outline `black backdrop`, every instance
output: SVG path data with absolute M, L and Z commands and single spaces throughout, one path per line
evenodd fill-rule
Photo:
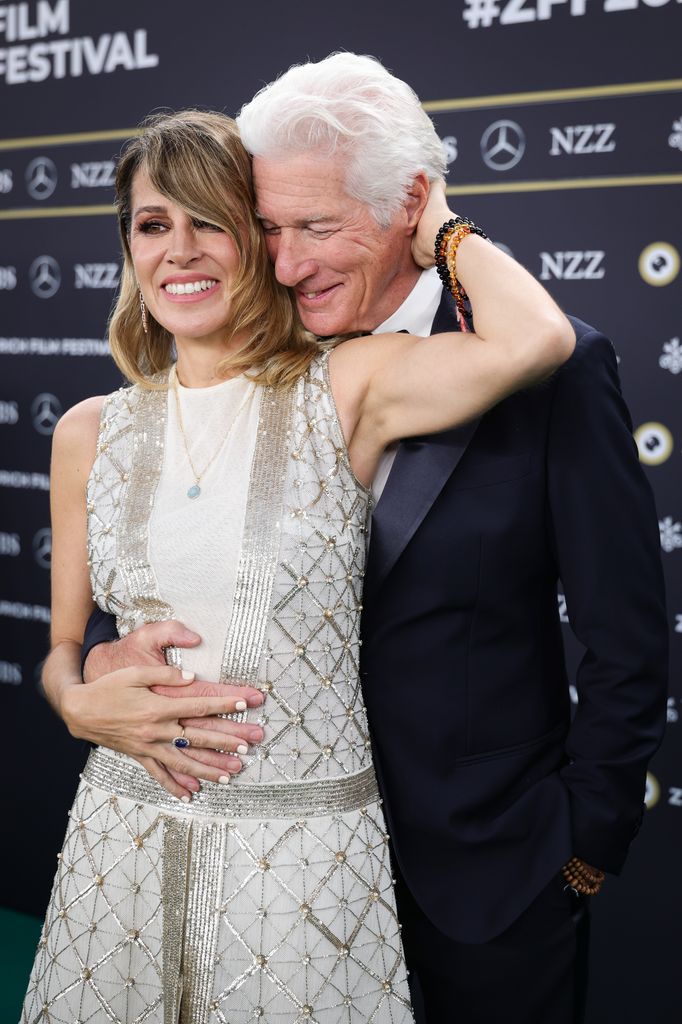
M 0 4 L 0 709 L 9 831 L 3 844 L 0 904 L 42 915 L 84 745 L 69 738 L 38 695 L 36 683 L 47 646 L 50 548 L 48 490 L 50 436 L 59 413 L 87 395 L 110 391 L 121 382 L 107 355 L 105 325 L 118 280 L 118 247 L 110 203 L 113 162 L 124 136 L 152 108 L 197 105 L 235 112 L 260 86 L 292 63 L 343 48 L 375 55 L 414 86 L 435 120 L 450 162 L 449 181 L 455 207 L 477 220 L 547 285 L 563 307 L 599 325 L 614 339 L 641 455 L 657 497 L 673 645 L 668 737 L 649 775 L 647 819 L 621 880 L 611 880 L 595 904 L 590 1024 L 679 1021 L 680 852 L 682 835 L 682 755 L 679 749 L 682 647 L 682 494 L 679 486 L 682 436 L 682 309 L 679 272 L 682 247 L 682 5 L 680 0 L 451 0 L 417 8 L 383 0 L 327 5 L 301 0 L 294 6 L 124 1 L 109 5 L 71 0 Z M 571 672 L 581 652 L 570 633 L 570 610 L 558 595 Z

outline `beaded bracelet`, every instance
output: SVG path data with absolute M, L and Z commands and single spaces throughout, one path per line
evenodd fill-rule
M 598 869 L 592 869 L 577 857 L 573 857 L 562 869 L 564 877 L 572 888 L 581 895 L 593 896 L 599 892 L 605 878 L 605 873 Z
M 460 242 L 469 234 L 476 234 L 487 240 L 488 236 L 468 218 L 457 216 L 444 223 L 440 228 L 437 234 L 434 249 L 435 264 L 437 272 L 444 286 L 452 295 L 456 303 L 460 324 L 463 330 L 467 330 L 466 321 L 471 315 L 466 305 L 467 299 L 466 293 L 457 279 L 456 268 L 456 255 Z

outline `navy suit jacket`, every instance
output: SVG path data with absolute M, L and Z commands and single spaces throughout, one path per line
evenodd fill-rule
M 578 340 L 574 355 L 549 381 L 506 399 L 480 419 L 454 431 L 403 441 L 374 517 L 364 595 L 362 676 L 376 764 L 396 862 L 415 899 L 441 932 L 463 942 L 483 942 L 505 930 L 573 854 L 610 872 L 619 872 L 642 817 L 646 765 L 660 742 L 665 722 L 667 632 L 656 512 L 631 434 L 631 422 L 621 395 L 613 346 L 600 332 L 573 320 Z M 587 649 L 576 680 L 580 701 L 572 722 L 557 601 L 557 579 L 561 578 L 572 628 Z M 112 618 L 93 613 L 83 651 L 116 634 Z M 457 330 L 451 298 L 445 293 L 432 330 Z
M 647 763 L 661 741 L 666 715 L 667 630 L 657 516 L 631 433 L 631 422 L 620 391 L 614 349 L 605 336 L 574 319 L 578 346 L 569 361 L 548 381 L 510 397 L 476 421 L 456 430 L 403 442 L 374 515 L 364 597 L 362 675 L 373 745 L 395 858 L 414 897 L 439 930 L 462 942 L 484 942 L 506 929 L 573 854 L 609 872 L 619 872 L 642 817 Z M 580 700 L 572 721 L 557 598 L 557 580 L 561 578 L 572 629 L 587 649 L 575 680 Z M 456 329 L 449 296 L 445 295 L 432 330 Z

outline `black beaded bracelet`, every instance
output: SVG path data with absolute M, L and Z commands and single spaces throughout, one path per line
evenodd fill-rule
M 442 225 L 437 232 L 434 249 L 435 267 L 444 287 L 452 294 L 455 300 L 462 329 L 466 330 L 466 319 L 472 318 L 466 307 L 467 296 L 457 279 L 455 264 L 455 256 L 457 248 L 462 239 L 469 234 L 476 234 L 486 240 L 490 240 L 484 231 L 468 218 L 460 216 L 452 217 Z M 454 246 L 450 246 L 450 241 L 455 236 Z

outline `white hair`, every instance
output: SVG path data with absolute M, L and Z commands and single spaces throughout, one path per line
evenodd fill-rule
M 346 162 L 346 189 L 349 195 L 368 205 L 380 225 L 387 226 L 404 201 L 415 175 L 423 170 L 430 181 L 442 179 L 447 171 L 443 149 L 432 122 L 423 109 L 415 92 L 403 81 L 395 77 L 374 57 L 344 52 L 332 54 L 320 62 L 296 65 L 258 92 L 250 102 L 244 105 L 236 119 L 244 146 L 251 155 L 272 158 L 309 152 L 328 158 L 337 154 Z

